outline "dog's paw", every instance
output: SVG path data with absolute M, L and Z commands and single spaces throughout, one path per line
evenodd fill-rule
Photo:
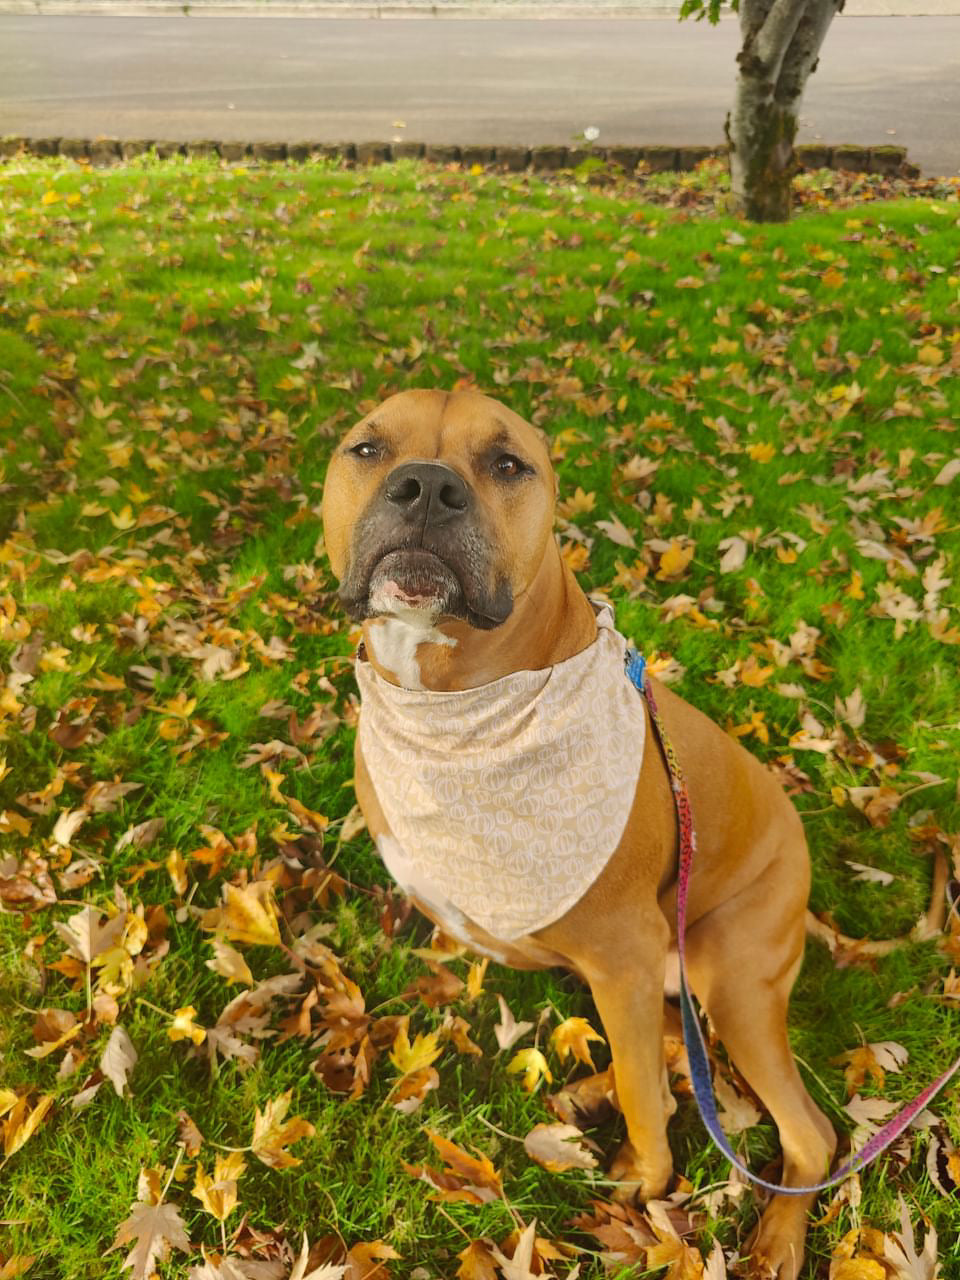
M 807 1220 L 807 1208 L 784 1197 L 777 1197 L 770 1203 L 744 1251 L 745 1258 L 736 1272 L 747 1280 L 796 1280 L 803 1262 Z
M 621 1183 L 613 1192 L 615 1200 L 642 1203 L 650 1199 L 657 1199 L 665 1194 L 672 1175 L 672 1161 L 654 1163 L 639 1157 L 632 1143 L 628 1139 L 623 1142 L 609 1169 L 609 1176 Z

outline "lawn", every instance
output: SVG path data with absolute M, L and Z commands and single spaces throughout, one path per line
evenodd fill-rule
M 680 1071 L 671 1137 L 681 1182 L 660 1242 L 639 1210 L 611 1225 L 603 1168 L 548 1172 L 521 1145 L 533 1125 L 557 1121 L 547 1100 L 590 1067 L 561 1051 L 580 1017 L 601 1029 L 586 990 L 562 972 L 519 974 L 451 953 L 391 890 L 353 808 L 354 635 L 338 608 L 318 519 L 325 463 L 337 435 L 386 394 L 411 386 L 481 387 L 550 433 L 562 487 L 557 536 L 584 586 L 610 595 L 620 624 L 662 676 L 776 769 L 804 816 L 814 864 L 813 908 L 855 938 L 905 935 L 926 907 L 938 858 L 958 874 L 960 703 L 960 207 L 955 186 L 892 201 L 833 177 L 806 180 L 804 208 L 788 227 L 748 227 L 716 211 L 716 174 L 663 178 L 646 189 L 584 175 L 504 177 L 402 164 L 357 173 L 325 165 L 223 170 L 211 162 L 151 163 L 100 172 L 32 160 L 0 167 L 0 761 L 0 1276 L 89 1279 L 153 1270 L 148 1231 L 164 1223 L 173 1246 L 161 1276 L 286 1277 L 307 1231 L 312 1265 L 348 1263 L 348 1277 L 495 1277 L 491 1252 L 535 1220 L 542 1268 L 560 1276 L 636 1275 L 669 1261 L 671 1280 L 693 1275 L 715 1239 L 731 1259 L 758 1209 L 708 1142 Z M 960 927 L 879 957 L 841 942 L 811 942 L 792 1005 L 791 1036 L 810 1090 L 848 1144 L 960 1056 Z M 805 1276 L 919 1275 L 878 1261 L 904 1201 L 918 1235 L 936 1229 L 944 1277 L 960 1274 L 958 1086 L 951 1085 L 894 1151 L 819 1205 Z M 776 1176 L 777 1136 L 717 1047 L 716 1068 L 739 1151 Z M 416 1170 L 442 1163 L 428 1131 L 488 1161 L 454 1177 L 488 1193 L 438 1198 Z M 551 1074 L 528 1093 L 514 1055 L 537 1048 Z M 529 1031 L 498 1052 L 499 995 Z M 622 1137 L 616 1116 L 587 1124 L 605 1158 Z

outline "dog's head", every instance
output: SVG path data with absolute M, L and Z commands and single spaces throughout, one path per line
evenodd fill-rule
M 408 612 L 463 619 L 475 628 L 491 629 L 510 617 L 515 599 L 532 581 L 552 537 L 555 481 L 543 434 L 499 402 L 474 392 L 407 391 L 391 397 L 353 427 L 337 448 L 328 469 L 323 501 L 325 539 L 331 565 L 340 582 L 340 598 L 354 620 Z

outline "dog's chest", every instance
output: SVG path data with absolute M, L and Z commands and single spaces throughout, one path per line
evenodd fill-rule
M 642 759 L 646 722 L 642 702 L 624 674 L 624 640 L 607 625 L 590 648 L 548 671 L 520 671 L 481 688 L 452 693 L 400 689 L 379 679 L 367 664 L 357 664 L 361 691 L 360 748 L 394 843 L 383 856 L 390 873 L 457 933 L 456 914 L 506 942 L 542 928 L 568 911 L 596 879 L 619 844 L 631 808 Z

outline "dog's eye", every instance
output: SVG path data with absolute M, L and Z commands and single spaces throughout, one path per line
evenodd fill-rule
M 530 469 L 516 456 L 505 453 L 497 458 L 494 464 L 494 470 L 499 475 L 509 477 L 516 476 Z
M 380 452 L 377 446 L 373 443 L 369 441 L 363 441 L 351 447 L 350 452 L 361 459 L 370 460 L 379 457 Z

